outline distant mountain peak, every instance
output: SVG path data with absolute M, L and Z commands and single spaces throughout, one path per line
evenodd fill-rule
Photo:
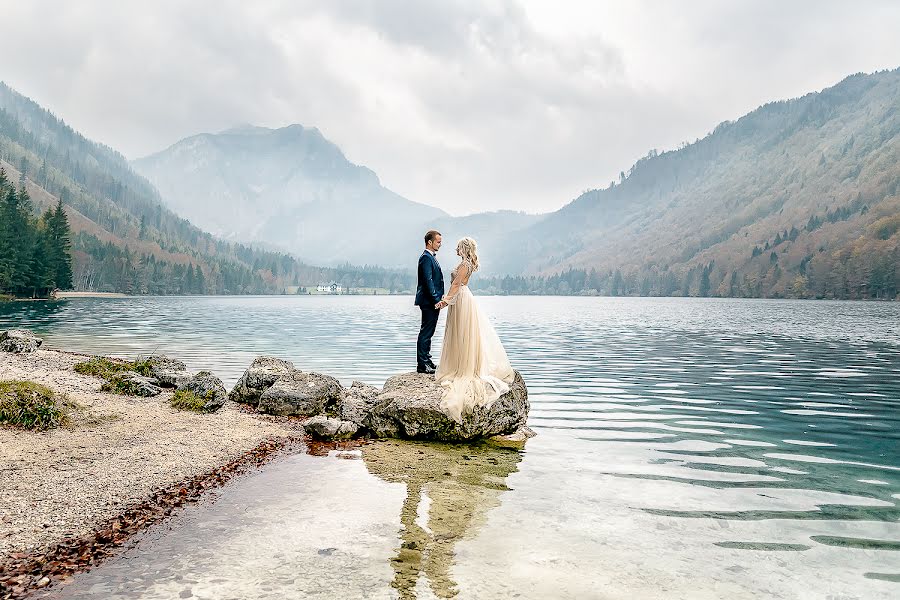
M 155 184 L 170 207 L 184 217 L 225 238 L 279 246 L 321 264 L 358 263 L 393 264 L 397 253 L 389 253 L 383 241 L 383 231 L 403 229 L 402 239 L 408 238 L 414 246 L 432 220 L 448 216 L 442 210 L 408 200 L 382 186 L 376 174 L 368 168 L 349 161 L 339 147 L 324 136 L 318 128 L 294 124 L 278 128 L 240 124 L 218 133 L 196 135 L 177 142 L 167 149 L 133 162 L 134 168 Z
M 272 130 L 268 128 L 254 125 L 249 123 L 241 123 L 221 131 L 216 135 L 239 134 L 255 134 L 253 133 L 262 134 L 271 133 Z
M 309 136 L 328 141 L 322 133 L 317 127 L 309 127 L 296 123 L 277 128 L 273 128 L 246 123 L 241 123 L 213 134 L 199 134 L 202 135 L 295 135 Z

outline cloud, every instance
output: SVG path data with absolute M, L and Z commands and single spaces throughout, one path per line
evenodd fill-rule
M 769 100 L 798 95 L 833 84 L 851 72 L 895 67 L 900 47 L 893 25 L 900 22 L 900 5 L 893 2 L 776 2 L 770 1 L 670 3 L 666 2 L 584 3 L 485 1 L 358 0 L 259 2 L 168 2 L 140 4 L 113 2 L 2 2 L 7 25 L 0 46 L 4 61 L 2 78 L 86 134 L 137 158 L 201 131 L 218 131 L 243 121 L 272 127 L 295 123 L 318 127 L 356 162 L 372 167 L 388 187 L 414 200 L 432 204 L 456 214 L 501 208 L 543 211 L 557 208 L 586 188 L 603 186 L 651 148 L 669 148 L 705 134 L 723 119 L 735 118 Z

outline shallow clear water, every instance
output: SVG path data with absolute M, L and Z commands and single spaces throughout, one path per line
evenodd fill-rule
M 521 298 L 479 297 L 529 387 L 532 408 L 529 423 L 538 433 L 523 451 L 378 443 L 348 455 L 288 457 L 228 485 L 215 498 L 187 510 L 137 541 L 123 556 L 73 580 L 63 597 L 144 598 L 360 597 L 559 598 L 895 598 L 900 591 L 900 304 L 679 299 Z M 48 346 L 131 357 L 157 351 L 180 357 L 193 369 L 210 368 L 231 386 L 254 357 L 263 353 L 292 359 L 297 367 L 376 384 L 413 366 L 418 313 L 406 297 L 196 297 L 184 298 L 86 299 L 0 306 L 0 328 L 23 325 L 41 332 Z M 384 467 L 385 458 L 416 466 L 400 474 Z

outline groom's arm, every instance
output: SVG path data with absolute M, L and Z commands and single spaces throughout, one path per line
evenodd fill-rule
M 425 287 L 432 299 L 432 304 L 438 303 L 437 295 L 433 279 L 433 268 L 425 254 L 420 257 L 418 265 L 419 275 L 425 284 Z

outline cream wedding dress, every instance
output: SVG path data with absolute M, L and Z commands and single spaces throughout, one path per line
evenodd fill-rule
M 461 422 L 463 414 L 478 406 L 487 407 L 509 390 L 514 378 L 514 372 L 499 338 L 487 317 L 482 314 L 467 284 L 473 270 L 470 262 L 465 260 L 453 271 L 450 293 L 443 299 L 449 304 L 440 362 L 434 378 L 444 389 L 440 408 L 457 422 Z

